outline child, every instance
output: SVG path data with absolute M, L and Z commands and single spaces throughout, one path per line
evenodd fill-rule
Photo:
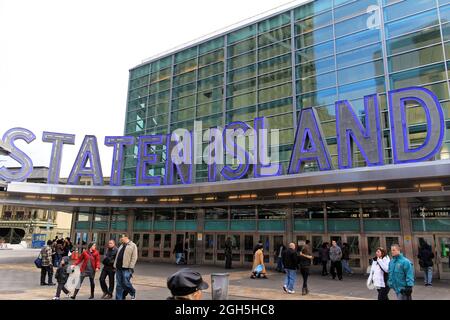
M 69 276 L 70 270 L 69 259 L 66 255 L 65 257 L 63 257 L 57 270 L 55 276 L 56 279 L 58 284 L 55 297 L 54 296 L 53 300 L 60 300 L 60 294 L 62 290 L 65 294 L 69 294 L 69 292 L 65 287 L 65 285 Z

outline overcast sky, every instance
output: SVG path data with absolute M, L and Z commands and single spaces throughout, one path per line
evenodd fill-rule
M 128 70 L 147 58 L 204 35 L 266 11 L 286 4 L 290 6 L 305 1 L 273 0 L 248 0 L 154 1 L 132 0 L 128 1 L 108 0 L 0 0 L 0 138 L 6 130 L 15 127 L 23 127 L 32 131 L 38 138 L 29 145 L 22 141 L 16 144 L 29 154 L 35 165 L 49 166 L 51 144 L 41 142 L 43 131 L 61 132 L 76 134 L 76 146 L 64 146 L 61 177 L 67 177 L 85 134 L 97 135 L 102 160 L 103 174 L 109 177 L 112 150 L 103 145 L 105 135 L 123 135 L 128 77 Z M 18 165 L 5 157 L 0 157 L 0 165 Z

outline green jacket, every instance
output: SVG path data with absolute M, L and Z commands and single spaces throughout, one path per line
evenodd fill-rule
M 389 264 L 389 276 L 388 283 L 389 287 L 393 289 L 397 293 L 398 293 L 407 286 L 413 287 L 415 282 L 414 277 L 414 269 L 413 265 L 410 260 L 404 257 L 402 253 L 397 256 L 392 258 Z

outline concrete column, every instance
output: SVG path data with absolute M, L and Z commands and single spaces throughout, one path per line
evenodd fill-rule
M 325 202 L 321 205 L 323 205 L 324 219 L 324 237 L 323 242 L 329 242 L 328 226 L 327 223 L 328 218 L 327 215 L 327 207 Z
M 294 242 L 293 240 L 294 226 L 293 207 L 291 206 L 289 206 L 286 213 L 287 213 L 286 216 L 286 239 L 285 243 L 289 243 Z
M 359 247 L 361 258 L 361 267 L 362 271 L 366 270 L 368 266 L 369 262 L 368 259 L 372 257 L 368 257 L 368 248 L 366 239 L 366 235 L 364 229 L 364 223 L 363 216 L 364 212 L 361 204 L 359 208 L 360 224 L 360 230 Z
M 130 239 L 133 239 L 132 233 L 133 233 L 134 224 L 134 220 L 136 212 L 137 211 L 133 209 L 127 216 L 127 232 L 129 236 Z
M 411 218 L 408 203 L 406 198 L 404 198 L 399 200 L 399 210 L 401 230 L 401 234 L 403 239 L 403 243 L 402 252 L 406 257 L 412 261 L 414 261 L 413 247 L 412 240 L 412 229 Z
M 203 260 L 204 254 L 204 247 L 205 235 L 204 231 L 205 213 L 205 209 L 197 209 L 197 229 L 195 245 L 195 264 L 201 264 Z M 198 235 L 201 234 L 201 240 L 199 240 Z

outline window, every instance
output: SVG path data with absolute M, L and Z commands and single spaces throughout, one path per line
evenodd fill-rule
M 292 96 L 292 87 L 291 83 L 287 83 L 279 86 L 261 90 L 259 92 L 259 102 L 262 103 L 288 96 Z
M 410 52 L 394 56 L 388 59 L 390 72 L 393 72 L 411 68 L 433 63 L 438 62 L 444 60 L 442 47 L 439 43 L 439 45 L 428 47 Z
M 227 220 L 228 218 L 228 208 L 225 208 L 215 207 L 213 208 L 206 208 L 205 211 L 205 219 L 210 220 Z
M 270 205 L 266 205 L 268 206 L 260 206 L 258 210 L 258 218 L 261 219 L 278 219 L 276 220 L 282 219 L 286 219 L 286 216 L 288 208 L 286 207 L 282 207 Z
M 290 25 L 277 29 L 260 35 L 259 34 L 258 41 L 258 46 L 261 47 L 286 39 L 290 37 Z
M 297 51 L 296 55 L 297 63 L 302 63 L 306 62 L 323 58 L 332 55 L 334 51 L 334 46 L 333 41 L 318 45 Z
M 384 9 L 384 16 L 386 21 L 389 21 L 397 19 L 413 14 L 417 12 L 424 11 L 428 9 L 431 9 L 436 7 L 435 1 L 425 0 L 405 0 L 389 6 Z
M 256 215 L 255 206 L 238 206 L 234 207 L 231 207 L 231 219 L 255 219 Z
M 256 38 L 250 38 L 250 39 L 240 42 L 228 47 L 228 57 L 230 57 L 238 55 L 242 53 L 254 50 L 256 47 Z
M 351 50 L 351 49 L 380 41 L 380 31 L 377 29 L 370 29 L 361 32 L 340 38 L 336 40 L 336 51 L 339 53 L 345 51 Z
M 319 15 L 302 20 L 295 23 L 295 27 L 296 33 L 297 35 L 303 33 L 316 29 L 329 24 L 332 22 L 332 13 L 333 12 L 329 11 Z
M 386 35 L 390 38 L 401 35 L 406 33 L 411 32 L 428 27 L 430 27 L 438 24 L 438 18 L 436 9 L 434 9 L 417 15 L 389 23 L 386 24 Z
M 351 67 L 343 69 L 338 71 L 338 84 L 345 84 L 379 76 L 384 74 L 383 60 L 379 60 L 377 61 L 371 62 Z

